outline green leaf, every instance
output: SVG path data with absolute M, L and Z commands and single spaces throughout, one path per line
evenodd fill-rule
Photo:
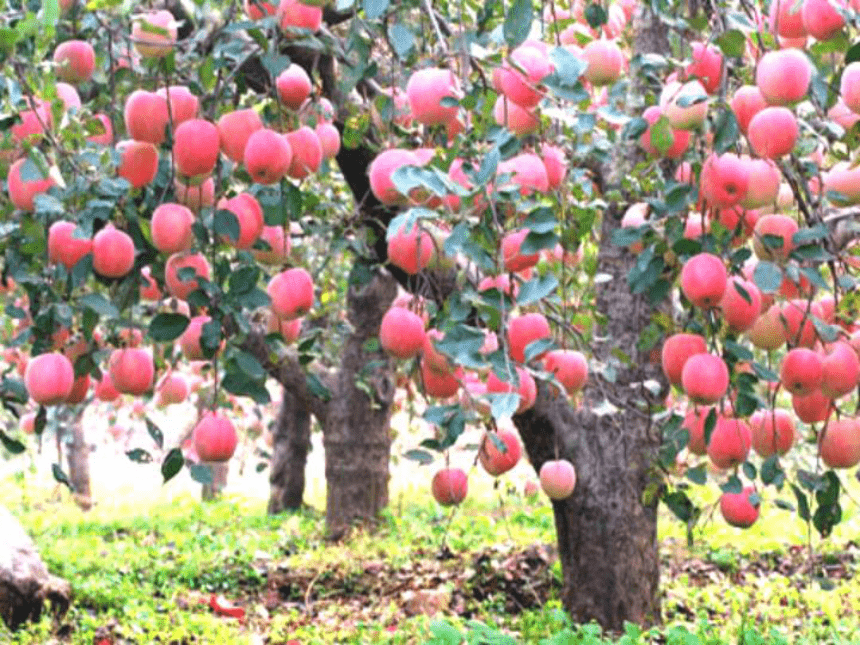
M 517 304 L 522 307 L 534 303 L 552 294 L 558 287 L 558 280 L 552 273 L 544 276 L 540 276 L 527 282 L 522 285 L 517 295 Z
M 608 16 L 606 10 L 600 4 L 592 3 L 584 10 L 584 16 L 592 29 L 598 29 L 608 22 Z
M 795 484 L 791 484 L 792 491 L 794 492 L 798 507 L 798 515 L 805 521 L 809 521 L 811 517 L 808 498 L 806 494 Z
M 238 396 L 248 396 L 257 403 L 263 405 L 270 402 L 270 396 L 265 386 L 265 380 L 253 379 L 239 371 L 228 371 L 222 379 L 222 386 L 229 392 Z
M 555 341 L 551 338 L 542 338 L 531 342 L 524 348 L 524 358 L 526 363 L 546 352 L 557 347 Z
M 66 485 L 71 492 L 75 492 L 74 487 L 63 470 L 59 464 L 53 463 L 51 467 L 53 476 L 56 481 L 62 484 Z
M 735 494 L 741 493 L 743 490 L 743 485 L 740 479 L 736 475 L 732 475 L 725 483 L 720 486 L 721 489 L 724 493 Z
M 637 140 L 647 131 L 649 124 L 647 120 L 641 117 L 635 117 L 626 122 L 622 132 L 622 138 L 625 140 Z
M 662 156 L 671 148 L 674 143 L 675 137 L 674 132 L 666 115 L 661 115 L 656 122 L 651 125 L 650 132 L 650 143 Z
M 479 186 L 484 186 L 496 173 L 499 162 L 501 158 L 501 154 L 498 147 L 493 147 L 487 154 L 482 161 L 476 177 L 476 184 Z
M 800 229 L 792 235 L 792 241 L 795 246 L 801 246 L 826 239 L 829 235 L 829 231 L 826 225 L 822 224 L 818 224 L 812 227 Z
M 163 433 L 159 427 L 148 417 L 145 417 L 145 422 L 147 427 L 147 431 L 159 449 L 163 449 Z
M 3 51 L 7 53 L 11 53 L 14 51 L 14 47 L 19 38 L 18 32 L 14 29 L 5 27 L 0 29 L 0 51 Z M 9 126 L 3 126 L 4 129 Z
M 494 419 L 498 422 L 504 419 L 510 419 L 516 412 L 520 403 L 520 395 L 514 391 L 507 393 L 499 393 L 487 394 L 486 397 L 491 403 L 491 413 Z
M 711 436 L 716 426 L 717 420 L 717 415 L 716 408 L 712 406 L 707 415 L 704 424 L 703 432 L 705 445 L 709 445 Z
M 25 445 L 19 441 L 8 436 L 0 429 L 0 442 L 6 450 L 12 454 L 21 454 L 26 450 Z
M 187 328 L 190 322 L 186 316 L 176 313 L 159 313 L 151 320 L 148 330 L 148 335 L 154 342 L 169 342 L 178 338 Z
M 503 35 L 506 42 L 511 49 L 515 48 L 524 42 L 528 37 L 533 19 L 534 15 L 532 0 L 514 0 L 508 9 L 503 26 Z
M 59 0 L 44 0 L 43 5 L 43 14 L 42 19 L 44 24 L 52 26 L 56 25 L 58 21 L 60 13 Z
M 311 373 L 306 373 L 306 384 L 312 396 L 322 399 L 323 401 L 327 401 L 331 400 L 332 394 L 323 384 L 317 376 Z
M 255 289 L 258 281 L 259 273 L 259 268 L 255 266 L 243 266 L 231 272 L 228 280 L 229 292 L 231 296 L 240 296 L 248 293 Z
M 417 462 L 422 465 L 427 465 L 433 462 L 434 458 L 432 454 L 427 451 L 419 449 L 413 449 L 404 453 L 404 457 Z
M 139 448 L 135 448 L 125 453 L 128 458 L 132 461 L 138 463 L 149 463 L 153 461 L 153 459 L 149 452 L 143 449 Z
M 650 225 L 645 224 L 640 226 L 635 227 L 629 226 L 616 228 L 612 230 L 611 240 L 614 245 L 625 247 L 629 246 L 641 240 L 645 233 L 651 229 Z
M 210 464 L 200 464 L 190 464 L 188 468 L 191 478 L 195 481 L 203 485 L 210 485 L 213 481 L 213 474 Z
M 860 42 L 857 42 L 850 47 L 845 53 L 844 58 L 844 64 L 847 65 L 853 62 L 860 61 Z
M 100 294 L 96 293 L 89 293 L 78 298 L 79 304 L 92 310 L 96 313 L 109 319 L 119 317 L 119 310 L 110 302 Z
M 261 363 L 252 355 L 242 351 L 238 351 L 232 356 L 240 370 L 249 376 L 250 378 L 259 380 L 266 378 L 266 373 Z
M 404 60 L 414 48 L 414 36 L 410 30 L 401 23 L 398 23 L 391 26 L 388 33 L 390 41 L 397 57 Z
M 694 507 L 691 501 L 684 491 L 674 491 L 663 496 L 663 501 L 678 519 L 686 523 L 693 517 L 694 511 Z
M 480 351 L 485 341 L 485 333 L 481 330 L 464 324 L 460 324 L 446 331 L 443 339 L 435 342 L 436 350 L 451 358 L 454 363 L 467 368 L 482 368 L 486 366 L 486 361 Z
M 784 480 L 784 473 L 781 468 L 779 461 L 778 455 L 774 454 L 769 457 L 761 464 L 760 475 L 763 483 L 767 485 L 773 484 L 780 489 Z
M 537 233 L 530 231 L 522 243 L 518 252 L 524 255 L 533 255 L 544 249 L 553 249 L 559 243 L 559 238 L 554 232 L 542 233 Z
M 713 143 L 714 151 L 718 154 L 722 154 L 734 146 L 739 136 L 739 128 L 737 120 L 732 110 L 728 108 L 724 108 L 719 114 L 716 120 L 714 130 L 715 134 Z
M 755 268 L 753 275 L 753 280 L 757 287 L 765 294 L 777 292 L 781 286 L 783 281 L 783 276 L 781 268 L 774 263 L 767 261 L 759 261 Z
M 379 18 L 385 13 L 389 5 L 389 0 L 362 0 L 362 5 L 367 19 L 372 20 Z
M 163 482 L 165 483 L 174 477 L 182 468 L 184 464 L 184 458 L 181 449 L 177 448 L 173 448 L 166 456 L 161 465 L 161 473 L 163 478 Z
M 433 636 L 433 640 L 430 645 L 461 645 L 464 641 L 463 635 L 454 627 L 445 621 L 436 621 L 430 624 L 430 631 Z
M 686 470 L 686 477 L 695 484 L 704 485 L 707 480 L 707 473 L 705 465 L 700 465 Z
M 563 87 L 575 87 L 588 65 L 587 61 L 578 58 L 565 47 L 555 47 L 550 51 L 549 56 L 555 67 L 554 75 L 557 84 Z
M 746 46 L 746 39 L 743 33 L 737 29 L 727 30 L 715 40 L 716 44 L 727 57 L 736 58 L 743 56 Z
M 202 352 L 205 357 L 210 358 L 218 351 L 221 341 L 221 323 L 217 320 L 211 320 L 202 325 L 200 336 L 200 345 Z
M 240 224 L 235 214 L 231 211 L 224 209 L 220 209 L 215 212 L 214 221 L 214 232 L 218 235 L 223 236 L 234 242 L 238 241 L 240 233 Z
M 545 207 L 541 207 L 531 212 L 526 218 L 523 223 L 523 227 L 536 234 L 546 234 L 554 231 L 558 221 L 552 209 Z

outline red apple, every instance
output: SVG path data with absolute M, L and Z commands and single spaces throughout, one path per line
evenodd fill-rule
M 195 451 L 202 462 L 221 462 L 228 461 L 233 455 L 238 444 L 238 437 L 233 423 L 219 412 L 207 411 L 195 427 L 192 435 Z
M 191 210 L 184 205 L 173 203 L 166 203 L 158 206 L 153 212 L 151 223 L 152 244 L 161 252 L 171 254 L 190 249 L 194 241 L 194 234 L 192 228 L 195 218 Z
M 165 268 L 165 280 L 168 290 L 173 296 L 182 300 L 187 299 L 188 295 L 199 287 L 198 277 L 209 280 L 211 271 L 208 261 L 202 254 L 190 254 L 186 252 L 173 254 L 168 258 Z M 180 277 L 179 271 L 186 268 L 193 269 L 193 277 Z
M 785 410 L 777 408 L 772 410 L 757 410 L 750 418 L 750 427 L 752 439 L 752 447 L 762 458 L 766 458 L 776 453 L 783 455 L 787 453 L 794 443 L 795 431 L 795 424 L 790 414 Z
M 446 468 L 437 472 L 433 477 L 431 488 L 434 499 L 440 504 L 444 506 L 457 505 L 465 499 L 467 493 L 468 485 L 467 475 L 462 469 L 456 468 Z
M 539 476 L 541 487 L 550 499 L 555 500 L 561 500 L 570 496 L 575 488 L 576 482 L 576 476 L 574 467 L 569 461 L 562 459 L 560 460 L 552 460 L 544 462 L 540 469 Z
M 736 466 L 744 462 L 747 458 L 751 445 L 751 433 L 747 424 L 742 420 L 719 415 L 707 448 L 707 453 L 713 464 L 719 468 L 728 468 Z
M 279 318 L 287 320 L 298 318 L 306 314 L 313 307 L 314 293 L 313 281 L 309 273 L 304 268 L 291 268 L 278 274 L 271 279 L 267 288 L 267 292 L 271 300 L 271 309 Z
M 244 159 L 244 151 L 251 134 L 263 128 L 262 122 L 257 112 L 249 108 L 226 113 L 219 118 L 217 125 L 221 147 L 225 155 L 236 163 L 242 163 Z
M 302 67 L 295 63 L 291 63 L 276 79 L 276 87 L 281 101 L 284 105 L 293 110 L 298 110 L 309 96 L 312 88 L 311 80 L 307 73 Z
M 714 404 L 727 393 L 729 384 L 729 374 L 727 366 L 721 357 L 710 353 L 701 353 L 692 356 L 686 361 L 682 370 L 682 387 L 691 401 L 702 404 Z
M 759 61 L 756 70 L 756 84 L 767 101 L 770 105 L 788 105 L 800 101 L 807 93 L 811 81 L 813 68 L 806 54 L 799 49 L 789 48 L 767 52 Z
M 721 258 L 709 253 L 700 253 L 688 259 L 681 270 L 681 288 L 686 298 L 694 305 L 704 309 L 709 309 L 718 306 L 723 297 L 727 283 L 727 271 Z
M 448 97 L 459 99 L 461 94 L 457 78 L 452 70 L 436 68 L 425 68 L 414 72 L 407 83 L 406 92 L 413 118 L 420 123 L 430 126 L 447 124 L 457 117 L 458 105 L 448 106 L 442 106 L 442 99 Z
M 118 392 L 136 395 L 141 395 L 148 391 L 153 385 L 154 369 L 153 357 L 149 349 L 137 348 L 114 349 L 109 360 L 110 379 Z
M 519 461 L 522 451 L 518 436 L 510 430 L 501 429 L 494 433 L 485 433 L 478 455 L 482 466 L 491 476 L 498 476 L 512 469 Z M 504 446 L 503 450 L 495 444 L 497 440 Z
M 553 374 L 565 389 L 568 395 L 572 395 L 581 390 L 584 386 L 588 378 L 588 363 L 585 355 L 578 351 L 572 350 L 552 350 L 545 355 L 544 362 L 544 369 Z
M 80 40 L 70 40 L 62 43 L 56 47 L 52 58 L 57 65 L 57 77 L 70 83 L 82 83 L 90 80 L 95 68 L 95 52 L 92 45 L 88 42 Z
M 727 523 L 735 527 L 742 528 L 748 528 L 754 524 L 758 518 L 759 512 L 759 502 L 754 503 L 750 501 L 750 497 L 756 493 L 753 487 L 745 487 L 741 493 L 723 493 L 720 498 L 720 510 L 723 517 Z
M 667 338 L 664 342 L 661 351 L 661 366 L 668 381 L 673 385 L 681 386 L 682 380 L 682 372 L 684 365 L 691 356 L 706 352 L 707 348 L 705 338 L 699 334 L 679 333 Z
M 220 150 L 220 141 L 218 128 L 211 122 L 201 119 L 194 118 L 183 122 L 175 130 L 174 135 L 173 152 L 174 162 L 178 172 L 187 177 L 196 177 L 210 174 L 214 169 Z
M 57 352 L 43 354 L 33 357 L 28 361 L 24 377 L 25 385 L 30 398 L 40 405 L 56 405 L 64 402 L 71 394 L 74 382 L 74 370 L 71 362 L 64 354 Z
M 38 179 L 24 179 L 21 172 L 23 167 L 29 161 L 26 157 L 17 160 L 10 166 L 7 178 L 7 188 L 10 200 L 16 208 L 26 211 L 35 211 L 35 199 L 37 195 L 46 193 L 56 183 L 50 176 Z M 34 163 L 29 162 L 33 169 L 37 168 Z
M 407 309 L 400 307 L 391 307 L 383 317 L 380 327 L 379 338 L 381 347 L 392 356 L 403 360 L 413 358 L 419 354 L 424 346 L 425 338 L 424 322 L 419 315 Z
M 103 277 L 112 278 L 121 278 L 128 274 L 134 265 L 135 253 L 135 247 L 132 238 L 126 233 L 115 228 L 112 224 L 108 224 L 95 235 L 92 242 L 93 266 L 94 271 Z
M 790 350 L 783 358 L 780 371 L 780 379 L 783 387 L 794 395 L 805 396 L 820 388 L 823 377 L 823 362 L 821 356 L 814 351 L 803 347 L 799 347 Z
M 287 139 L 278 132 L 263 127 L 251 133 L 246 142 L 243 159 L 246 169 L 254 181 L 261 184 L 269 185 L 277 182 L 287 174 L 293 157 L 292 149 Z

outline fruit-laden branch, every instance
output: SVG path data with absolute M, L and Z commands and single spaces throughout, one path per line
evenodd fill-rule
M 304 409 L 310 411 L 324 427 L 328 409 L 328 399 L 313 394 L 308 386 L 306 373 L 296 357 L 285 352 L 276 355 L 267 341 L 265 329 L 259 325 L 255 325 L 240 344 L 242 349 L 258 359 L 268 375 L 290 392 L 294 401 Z M 315 375 L 330 392 L 334 385 L 333 379 L 327 374 L 322 373 Z

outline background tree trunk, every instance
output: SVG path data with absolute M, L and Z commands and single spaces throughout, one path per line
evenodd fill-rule
M 282 400 L 273 435 L 273 451 L 271 461 L 270 483 L 271 487 L 268 509 L 269 514 L 276 514 L 286 510 L 298 510 L 302 507 L 305 484 L 305 472 L 307 457 L 310 447 L 311 416 L 309 411 L 300 406 L 295 397 L 287 388 L 283 388 Z
M 15 630 L 25 621 L 40 619 L 45 600 L 49 600 L 57 612 L 64 613 L 69 607 L 70 587 L 67 581 L 50 575 L 36 549 L 35 545 L 12 514 L 5 508 L 0 505 L 0 579 L 0 616 L 10 629 Z
M 335 539 L 340 538 L 355 521 L 373 521 L 388 502 L 389 465 L 391 442 L 389 427 L 395 388 L 390 360 L 381 349 L 369 350 L 367 341 L 377 338 L 381 320 L 396 295 L 396 282 L 389 274 L 377 273 L 370 283 L 360 290 L 351 287 L 348 296 L 348 312 L 353 331 L 345 343 L 336 388 L 322 429 L 325 451 L 327 494 L 326 522 L 329 535 Z
M 84 510 L 89 510 L 92 506 L 92 500 L 89 461 L 90 448 L 86 441 L 82 420 L 84 407 L 80 407 L 72 412 L 64 415 L 63 423 L 66 432 L 70 432 L 71 441 L 67 443 L 67 459 L 69 470 L 69 479 L 74 490 L 74 500 Z
M 203 501 L 212 501 L 218 499 L 221 493 L 226 486 L 229 469 L 229 462 L 210 462 L 209 464 L 212 474 L 212 481 L 207 484 L 203 484 L 201 495 Z

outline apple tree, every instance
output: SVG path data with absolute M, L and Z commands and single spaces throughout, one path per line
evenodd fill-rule
M 10 320 L 2 401 L 16 415 L 28 398 L 40 405 L 33 427 L 41 433 L 49 408 L 86 398 L 91 377 L 128 395 L 174 399 L 171 375 L 200 360 L 211 391 L 192 439 L 197 457 L 217 463 L 230 458 L 238 440 L 228 394 L 266 403 L 268 377 L 283 386 L 272 457 L 270 512 L 300 506 L 312 416 L 322 426 L 326 465 L 328 530 L 341 536 L 353 522 L 372 520 L 387 503 L 391 408 L 400 375 L 408 374 L 429 404 L 423 416 L 436 430 L 406 456 L 429 463 L 453 446 L 468 424 L 488 427 L 478 458 L 489 473 L 499 475 L 521 451 L 511 420 L 553 506 L 564 579 L 563 604 L 578 621 L 597 620 L 608 628 L 659 621 L 657 505 L 661 498 L 692 530 L 702 514 L 689 490 L 712 474 L 724 491 L 719 508 L 731 524 L 754 523 L 767 487 L 793 495 L 775 498 L 827 535 L 841 517 L 839 470 L 860 461 L 860 431 L 848 402 L 860 375 L 853 334 L 856 302 L 850 207 L 860 199 L 850 158 L 858 109 L 850 34 L 855 9 L 821 2 L 691 6 L 645 6 L 626 0 L 609 3 L 340 2 L 324 6 L 295 2 L 174 3 L 133 13 L 111 0 L 12 4 L 1 25 L 5 184 L 2 281 Z M 433 476 L 433 494 L 445 504 L 459 503 L 467 493 L 466 474 L 442 468 Z M 166 480 L 185 465 L 185 456 L 150 423 Z M 21 442 L 3 432 L 6 449 L 21 450 Z

